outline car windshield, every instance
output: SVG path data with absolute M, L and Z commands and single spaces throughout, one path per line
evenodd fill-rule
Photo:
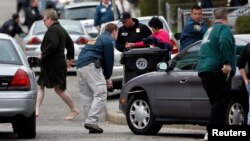
M 94 18 L 94 14 L 95 12 L 96 6 L 89 6 L 87 7 L 80 7 L 69 9 L 66 10 L 64 14 L 64 18 L 67 19 L 79 20 L 92 19 Z
M 170 70 L 179 71 L 179 70 L 183 70 L 196 71 L 197 68 L 196 68 L 199 58 L 199 54 L 201 43 L 201 41 L 198 41 L 196 42 L 188 47 L 188 48 L 180 52 L 177 56 L 173 58 L 170 64 Z M 236 61 L 237 61 L 241 52 L 241 51 L 246 44 L 248 43 L 244 41 L 245 40 L 239 38 L 235 38 L 236 40 L 236 52 L 237 56 Z
M 59 21 L 62 27 L 70 34 L 85 34 L 83 30 L 83 28 L 81 24 L 79 23 L 81 22 L 75 21 L 66 21 L 62 20 L 64 21 Z M 42 34 L 46 34 L 44 33 L 48 30 L 47 29 L 42 21 L 39 21 L 34 28 L 33 33 L 35 35 Z
M 170 67 L 171 69 L 178 70 L 195 70 L 199 57 L 199 53 L 201 42 L 202 41 L 199 41 L 197 42 L 193 44 L 192 43 L 192 47 L 188 48 L 185 50 L 181 52 L 173 59 L 171 64 Z
M 22 63 L 20 58 L 14 46 L 10 40 L 2 39 L 0 39 L 0 64 L 10 64 L 21 65 Z

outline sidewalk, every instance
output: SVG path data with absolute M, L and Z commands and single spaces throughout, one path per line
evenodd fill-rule
M 106 107 L 107 110 L 106 113 L 107 111 L 106 116 L 106 120 L 112 123 L 117 124 L 127 124 L 125 116 L 119 109 L 119 97 L 118 99 L 116 98 L 112 98 L 108 100 L 110 102 L 107 102 Z

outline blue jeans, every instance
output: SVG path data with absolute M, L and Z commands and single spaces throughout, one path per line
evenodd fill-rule
M 247 124 L 250 125 L 250 84 L 247 84 L 246 87 L 247 90 L 249 95 L 249 104 L 248 102 L 249 106 L 248 116 L 247 120 L 248 118 Z

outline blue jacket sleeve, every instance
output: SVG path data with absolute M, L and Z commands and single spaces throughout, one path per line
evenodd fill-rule
M 99 4 L 96 8 L 96 10 L 94 16 L 94 26 L 96 26 L 100 25 L 100 8 Z
M 105 79 L 109 79 L 111 77 L 113 69 L 114 61 L 114 50 L 113 43 L 111 42 L 109 42 L 105 44 L 104 48 L 103 63 L 103 73 L 105 77 Z

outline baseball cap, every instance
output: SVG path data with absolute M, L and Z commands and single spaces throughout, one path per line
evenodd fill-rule
M 121 14 L 120 22 L 124 23 L 127 19 L 131 18 L 131 14 L 127 12 L 125 12 Z

